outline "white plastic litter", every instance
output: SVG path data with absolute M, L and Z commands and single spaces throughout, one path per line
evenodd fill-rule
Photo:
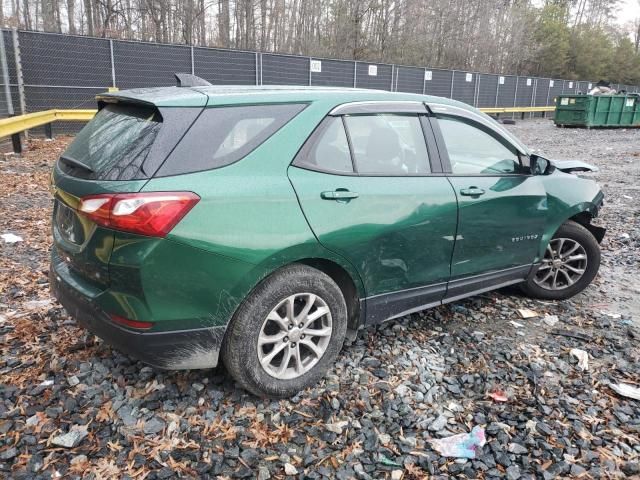
M 5 243 L 13 243 L 22 242 L 23 238 L 19 236 L 12 233 L 4 233 L 6 234 L 1 234 L 0 237 L 1 238 L 3 239 Z
M 589 357 L 587 352 L 583 350 L 574 348 L 570 350 L 570 354 L 578 359 L 578 367 L 583 371 L 588 370 L 588 359 Z
M 640 388 L 630 385 L 622 383 L 617 384 L 611 384 L 610 387 L 617 393 L 623 396 L 637 400 L 640 400 Z

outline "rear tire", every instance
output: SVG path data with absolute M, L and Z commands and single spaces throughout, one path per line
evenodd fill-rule
M 567 221 L 557 230 L 546 249 L 544 259 L 529 276 L 526 282 L 521 285 L 522 290 L 529 296 L 542 299 L 553 300 L 561 300 L 569 298 L 579 293 L 589 285 L 596 275 L 599 269 L 601 257 L 599 245 L 594 236 L 583 226 L 573 221 Z
M 261 282 L 240 306 L 228 327 L 222 349 L 222 359 L 229 373 L 243 388 L 260 397 L 287 398 L 318 382 L 335 361 L 342 347 L 347 327 L 347 311 L 344 298 L 338 285 L 326 274 L 308 266 L 296 264 L 283 268 Z

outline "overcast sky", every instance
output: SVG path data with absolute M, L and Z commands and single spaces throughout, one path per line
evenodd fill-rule
M 621 3 L 621 7 L 618 12 L 617 17 L 618 23 L 623 24 L 629 21 L 640 17 L 640 2 L 637 0 L 623 0 Z

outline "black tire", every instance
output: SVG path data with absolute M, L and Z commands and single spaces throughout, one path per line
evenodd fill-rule
M 230 374 L 243 388 L 260 397 L 287 398 L 318 382 L 335 361 L 343 345 L 347 327 L 347 311 L 345 300 L 339 287 L 328 275 L 314 268 L 299 264 L 295 264 L 279 270 L 261 282 L 252 292 L 237 310 L 227 329 L 221 352 L 223 361 Z M 257 350 L 258 340 L 263 323 L 272 310 L 283 300 L 292 295 L 305 292 L 317 295 L 325 301 L 330 311 L 332 322 L 332 330 L 328 345 L 322 356 L 311 369 L 297 378 L 287 379 L 278 379 L 266 372 L 260 363 Z
M 529 296 L 536 298 L 550 300 L 561 300 L 569 298 L 583 291 L 591 282 L 595 277 L 599 269 L 601 258 L 600 247 L 595 237 L 583 226 L 573 221 L 566 221 L 557 231 L 554 235 L 552 240 L 558 238 L 566 238 L 578 243 L 583 247 L 587 258 L 587 264 L 582 275 L 574 284 L 558 290 L 546 289 L 535 283 L 534 279 L 537 273 L 539 267 L 532 271 L 527 281 L 521 284 L 522 291 Z

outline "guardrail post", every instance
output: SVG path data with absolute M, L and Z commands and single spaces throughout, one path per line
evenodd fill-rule
M 51 140 L 52 138 L 53 140 L 53 124 L 51 123 L 49 123 L 44 125 L 45 133 L 46 138 Z

